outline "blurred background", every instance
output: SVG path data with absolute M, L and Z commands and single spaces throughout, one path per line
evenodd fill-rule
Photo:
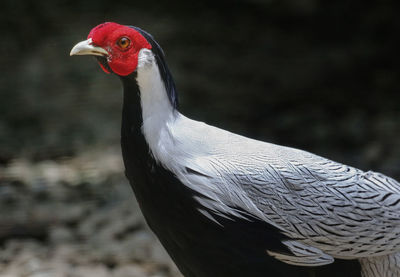
M 275 0 L 195 1 L 101 1 L 2 0 L 0 12 L 0 70 L 0 276 L 118 277 L 179 276 L 178 272 L 145 224 L 123 173 L 119 143 L 122 88 L 118 78 L 103 73 L 92 57 L 69 57 L 70 48 L 86 37 L 91 28 L 105 21 L 109 21 L 138 26 L 150 32 L 163 47 L 180 94 L 181 112 L 190 117 L 251 137 L 307 150 L 365 170 L 372 169 L 400 179 L 400 146 L 399 39 L 400 21 L 394 0 L 368 1 Z

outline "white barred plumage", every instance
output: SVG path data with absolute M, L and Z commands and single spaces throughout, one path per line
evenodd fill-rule
M 268 251 L 268 254 L 289 264 L 308 266 L 316 266 L 333 262 L 334 258 L 348 259 L 363 258 L 364 276 L 399 276 L 367 270 L 369 262 L 384 260 L 382 256 L 394 254 L 400 250 L 400 184 L 393 179 L 382 174 L 370 171 L 365 172 L 304 151 L 254 140 L 187 118 L 171 108 L 165 90 L 144 90 L 142 99 L 143 117 L 152 119 L 144 120 L 143 129 L 153 155 L 163 166 L 174 172 L 181 182 L 205 197 L 199 200 L 204 207 L 224 214 L 235 211 L 229 207 L 239 207 L 249 213 L 275 226 L 291 239 L 283 243 L 292 251 L 293 255 L 287 255 Z M 146 50 L 147 65 L 138 67 L 138 85 L 146 89 L 146 82 L 157 88 L 156 82 L 161 82 L 156 64 Z M 392 265 L 398 270 L 398 263 L 386 263 Z

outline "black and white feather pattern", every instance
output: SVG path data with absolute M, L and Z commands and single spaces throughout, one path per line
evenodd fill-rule
M 268 223 L 277 228 L 289 239 L 282 242 L 292 253 L 278 253 L 265 249 L 266 253 L 289 264 L 308 266 L 322 265 L 333 262 L 334 258 L 349 259 L 360 258 L 364 276 L 398 276 L 399 271 L 397 253 L 400 249 L 400 184 L 395 180 L 376 172 L 365 172 L 304 151 L 254 140 L 196 121 L 189 119 L 182 115 L 171 105 L 151 50 L 144 49 L 140 52 L 137 80 L 141 93 L 141 102 L 143 113 L 143 133 L 154 157 L 162 166 L 174 173 L 183 184 L 198 193 L 196 198 L 203 208 L 202 213 L 212 219 L 215 214 L 234 217 L 241 216 L 238 210 Z M 390 270 L 395 275 L 383 275 L 383 268 Z M 374 266 L 377 260 L 381 268 Z

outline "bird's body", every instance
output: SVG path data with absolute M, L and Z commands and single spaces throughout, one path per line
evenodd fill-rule
M 127 176 L 131 183 L 146 220 L 185 276 L 189 277 L 228 276 L 306 276 L 307 269 L 286 265 L 286 274 L 281 273 L 282 264 L 277 259 L 292 265 L 317 266 L 333 263 L 334 259 L 360 259 L 364 277 L 379 277 L 400 276 L 400 269 L 396 254 L 400 249 L 400 185 L 394 180 L 379 173 L 362 171 L 318 156 L 304 151 L 254 140 L 187 118 L 178 112 L 175 87 L 161 49 L 151 36 L 135 27 L 133 37 L 140 35 L 148 42 L 137 51 L 136 69 L 130 73 L 114 60 L 96 52 L 102 67 L 108 71 L 119 71 L 124 87 L 124 100 L 122 130 L 122 147 Z M 92 31 L 89 41 L 96 45 L 96 32 Z M 103 32 L 111 25 L 104 24 L 97 28 Z M 129 36 L 130 29 L 123 29 L 122 36 Z M 112 32 L 120 30 L 118 26 L 112 25 Z
M 127 176 L 131 183 L 137 199 L 148 224 L 155 233 L 169 253 L 183 274 L 188 277 L 203 276 L 218 276 L 222 277 L 235 276 L 286 276 L 281 272 L 275 270 L 281 266 L 279 262 L 266 254 L 266 247 L 276 250 L 284 250 L 280 242 L 285 237 L 275 228 L 263 221 L 245 217 L 232 220 L 221 214 L 211 220 L 201 212 L 201 205 L 195 198 L 202 195 L 182 183 L 175 174 L 161 165 L 153 156 L 149 154 L 151 150 L 145 138 L 140 120 L 142 111 L 137 86 L 129 78 L 124 81 L 124 105 L 122 129 L 122 147 Z M 290 276 L 306 276 L 306 270 L 299 270 L 295 268 L 285 269 L 287 273 L 290 269 Z M 194 177 L 199 174 L 194 171 L 190 171 Z M 174 117 L 181 115 L 175 111 Z M 182 116 L 182 120 L 188 120 Z

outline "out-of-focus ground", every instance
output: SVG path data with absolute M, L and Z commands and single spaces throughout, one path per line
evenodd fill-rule
M 179 276 L 175 267 L 145 224 L 128 183 L 124 177 L 119 147 L 119 136 L 121 105 L 121 86 L 117 77 L 105 75 L 91 57 L 68 57 L 72 46 L 85 38 L 92 27 L 104 21 L 114 21 L 138 26 L 152 33 L 164 49 L 180 94 L 181 112 L 188 116 L 247 136 L 304 149 L 366 170 L 372 169 L 400 179 L 400 143 L 399 42 L 400 19 L 395 1 L 321 1 L 313 0 L 291 1 L 151 1 L 25 1 L 3 0 L 0 12 L 1 51 L 0 60 L 0 277 L 90 276 Z
M 0 168 L 2 179 L 0 190 L 0 242 L 0 276 L 5 277 L 33 276 L 38 277 L 72 277 L 111 276 L 115 277 L 180 276 L 164 250 L 146 226 L 128 183 L 121 173 L 123 169 L 119 151 L 115 149 L 107 149 L 103 152 L 86 153 L 77 157 L 54 161 L 49 160 L 34 162 L 24 159 L 13 160 L 7 167 Z

